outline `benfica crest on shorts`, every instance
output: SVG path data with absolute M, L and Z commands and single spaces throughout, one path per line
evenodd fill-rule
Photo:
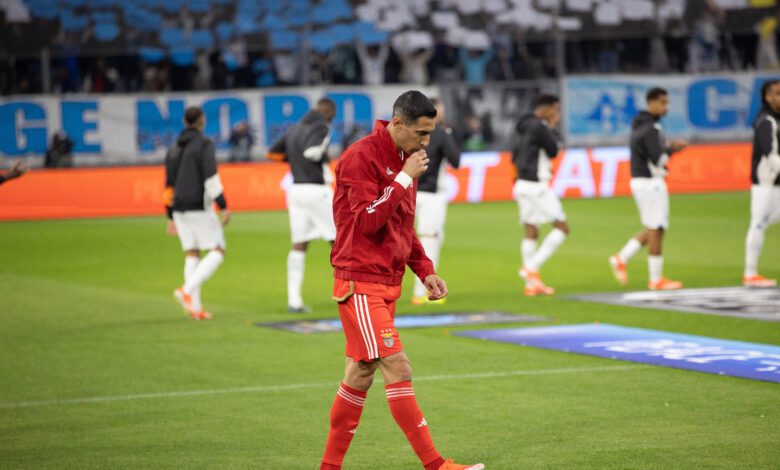
M 383 339 L 384 345 L 388 348 L 392 348 L 394 345 L 393 330 L 391 329 L 387 329 L 389 330 L 382 330 L 380 334 L 380 335 Z

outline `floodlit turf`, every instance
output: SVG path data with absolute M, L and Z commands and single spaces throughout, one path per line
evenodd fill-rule
M 204 303 L 215 314 L 212 322 L 188 322 L 170 295 L 181 279 L 182 257 L 177 240 L 165 236 L 163 218 L 0 223 L 0 467 L 37 469 L 238 468 L 316 469 L 323 451 L 330 407 L 344 367 L 342 334 L 302 335 L 250 326 L 254 321 L 287 321 L 285 267 L 289 240 L 286 212 L 236 214 L 227 232 L 228 258 L 204 290 Z M 780 461 L 780 387 L 775 384 L 634 364 L 456 337 L 445 329 L 402 330 L 401 336 L 415 368 L 417 396 L 440 451 L 463 462 L 483 461 L 489 469 L 539 469 L 778 468 Z M 411 279 L 408 275 L 399 313 L 487 310 L 547 315 L 559 323 L 600 322 L 780 345 L 780 324 L 720 317 L 582 303 L 559 298 L 525 299 L 517 275 L 521 234 L 514 203 L 451 206 L 441 269 L 452 293 L 447 305 L 413 308 L 408 304 Z M 692 287 L 735 285 L 740 281 L 749 204 L 748 193 L 674 196 L 665 253 L 665 274 Z M 621 290 L 613 282 L 606 260 L 640 227 L 632 199 L 563 201 L 573 234 L 543 269 L 544 279 L 562 294 Z M 380 378 L 369 394 L 362 420 L 344 469 L 420 469 L 413 453 L 389 414 Z M 327 244 L 317 241 L 308 254 L 304 297 L 316 312 L 300 318 L 335 317 Z M 769 228 L 761 264 L 763 274 L 780 278 L 780 226 Z M 629 267 L 633 290 L 646 286 L 645 253 L 640 253 Z

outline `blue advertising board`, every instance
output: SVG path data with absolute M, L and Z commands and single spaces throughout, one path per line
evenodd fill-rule
M 563 90 L 564 127 L 568 145 L 625 145 L 628 141 L 632 120 L 639 111 L 645 108 L 645 96 L 648 90 L 654 87 L 662 87 L 668 91 L 670 102 L 669 114 L 661 121 L 667 135 L 704 142 L 713 141 L 743 141 L 752 139 L 752 122 L 761 106 L 760 87 L 767 79 L 780 79 L 780 75 L 730 74 L 706 76 L 687 75 L 669 76 L 628 76 L 624 75 L 608 76 L 572 76 L 564 79 Z
M 661 331 L 602 324 L 577 324 L 527 328 L 510 328 L 462 331 L 455 334 L 480 339 L 640 363 L 771 382 L 780 383 L 780 346 L 727 340 Z

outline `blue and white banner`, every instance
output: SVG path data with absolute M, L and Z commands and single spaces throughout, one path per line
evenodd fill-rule
M 760 87 L 768 79 L 779 79 L 779 75 L 746 74 L 737 74 L 697 76 L 693 75 L 657 75 L 572 76 L 564 79 L 562 88 L 563 120 L 567 145 L 589 146 L 594 145 L 627 145 L 632 120 L 638 112 L 646 107 L 645 94 L 652 86 L 668 89 L 670 102 L 669 114 L 662 121 L 666 134 L 670 137 L 678 137 L 700 142 L 724 141 L 747 141 L 752 139 L 752 122 L 760 108 Z
M 780 346 L 734 341 L 645 329 L 624 327 L 605 324 L 581 324 L 544 327 L 463 331 L 455 334 L 481 339 L 640 363 L 764 381 L 780 383 Z
M 337 105 L 332 142 L 338 149 L 345 141 L 360 137 L 372 131 L 374 119 L 386 119 L 391 115 L 393 102 L 409 86 L 384 86 L 380 87 L 316 87 L 283 89 L 243 90 L 186 94 L 168 93 L 144 95 L 106 95 L 20 96 L 0 98 L 0 157 L 14 158 L 43 155 L 53 134 L 61 128 L 74 142 L 73 152 L 76 165 L 106 165 L 152 163 L 161 162 L 166 151 L 183 127 L 183 114 L 187 106 L 200 105 L 206 114 L 205 133 L 215 141 L 220 155 L 226 155 L 229 148 L 228 140 L 233 127 L 243 121 L 249 122 L 256 142 L 253 153 L 256 157 L 265 154 L 267 147 L 312 108 L 317 99 L 328 95 Z M 422 93 L 434 93 L 434 88 L 422 88 Z

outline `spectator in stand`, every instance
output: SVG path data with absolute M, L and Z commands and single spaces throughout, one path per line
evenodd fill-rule
M 64 131 L 60 130 L 53 135 L 50 146 L 45 155 L 44 168 L 55 168 L 72 167 L 73 163 L 72 154 L 73 142 Z
M 383 85 L 385 82 L 385 67 L 389 53 L 389 44 L 386 42 L 376 45 L 366 45 L 358 40 L 356 50 L 361 64 L 363 83 L 367 85 Z
M 355 84 L 359 83 L 360 77 L 360 68 L 357 55 L 353 46 L 345 43 L 335 47 L 331 53 L 330 57 L 332 72 L 332 82 L 335 84 Z
M 458 49 L 445 42 L 442 35 L 438 35 L 434 47 L 433 55 L 428 64 L 429 73 L 435 82 L 453 82 L 460 80 L 460 71 L 458 53 Z
M 488 70 L 488 75 L 492 80 L 505 81 L 509 81 L 518 80 L 524 77 L 524 72 L 522 63 L 515 55 L 511 46 L 505 45 L 497 48 L 495 58 L 489 63 Z
M 688 61 L 688 72 L 695 73 L 718 70 L 720 66 L 720 26 L 725 17 L 725 12 L 715 0 L 687 0 L 684 17 L 690 33 Z
M 780 67 L 778 58 L 777 47 L 777 42 L 778 20 L 780 17 L 780 7 L 778 7 L 772 15 L 766 17 L 760 21 L 756 28 L 758 32 L 758 39 L 756 55 L 757 57 L 757 68 L 760 70 L 776 70 Z
M 493 49 L 489 48 L 485 50 L 469 49 L 461 47 L 459 51 L 460 62 L 463 68 L 464 80 L 468 85 L 482 85 L 486 80 L 487 65 L 493 57 L 494 53 Z
M 254 139 L 250 127 L 246 121 L 242 121 L 234 127 L 229 138 L 230 152 L 230 162 L 246 162 L 251 161 L 251 149 L 254 143 Z
M 283 86 L 293 86 L 299 84 L 299 61 L 294 51 L 292 50 L 286 49 L 284 50 L 278 50 L 272 54 L 272 58 L 277 84 Z
M 461 133 L 461 146 L 464 151 L 479 151 L 486 150 L 493 139 L 493 134 L 488 115 L 481 119 L 477 116 L 473 114 L 468 114 L 465 118 L 464 123 L 464 127 Z
M 396 51 L 402 63 L 402 69 L 400 77 L 402 82 L 416 84 L 427 84 L 429 80 L 428 73 L 427 64 L 433 54 L 433 48 L 429 47 L 423 47 L 408 51 L 401 47 L 396 49 Z
M 108 66 L 104 58 L 99 58 L 94 65 L 89 75 L 85 78 L 83 86 L 84 91 L 95 93 L 103 93 L 115 91 L 119 77 L 115 68 Z

